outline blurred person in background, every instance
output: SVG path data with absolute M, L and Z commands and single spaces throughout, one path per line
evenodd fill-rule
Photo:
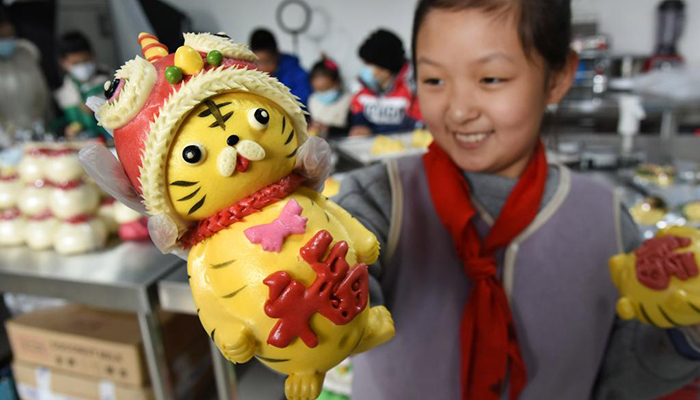
M 75 138 L 79 135 L 85 138 L 106 137 L 107 133 L 103 128 L 99 127 L 93 113 L 85 104 L 88 97 L 102 94 L 104 90 L 104 84 L 111 79 L 111 74 L 104 68 L 98 65 L 96 57 L 89 40 L 85 35 L 77 31 L 71 31 L 62 35 L 58 43 L 59 63 L 65 73 L 62 86 L 55 93 L 55 98 L 64 114 L 65 123 L 64 135 L 69 139 Z
M 347 133 L 349 112 L 352 96 L 344 91 L 339 69 L 337 64 L 324 55 L 313 67 L 310 73 L 310 81 L 314 91 L 309 98 L 308 108 L 311 115 L 310 133 L 325 137 Z
M 297 57 L 289 54 L 284 54 L 279 51 L 275 37 L 269 30 L 260 28 L 254 31 L 250 38 L 250 48 L 255 53 L 258 58 L 257 64 L 259 69 L 275 77 L 290 89 L 292 93 L 300 98 L 301 103 L 306 106 L 312 90 L 309 81 L 308 73 L 302 68 Z
M 29 140 L 43 135 L 45 126 L 49 115 L 49 91 L 44 77 L 39 66 L 40 56 L 38 49 L 29 41 L 17 38 L 15 28 L 5 8 L 0 4 L 0 99 L 0 148 L 8 147 L 15 141 Z
M 350 136 L 366 136 L 378 133 L 383 133 L 413 130 L 421 119 L 415 95 L 410 68 L 401 39 L 393 33 L 383 29 L 379 29 L 371 34 L 360 47 L 359 54 L 364 64 L 358 76 L 363 88 L 353 96 L 351 108 L 351 125 Z

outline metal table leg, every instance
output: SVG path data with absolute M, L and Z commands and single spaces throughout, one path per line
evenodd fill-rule
M 213 341 L 210 341 L 210 346 L 213 366 L 214 370 L 218 400 L 238 400 L 237 382 L 234 369 L 233 368 L 233 364 L 223 357 L 216 345 Z
M 156 314 L 138 313 L 139 322 L 145 350 L 145 354 L 151 380 L 151 384 L 154 390 L 155 400 L 174 400 L 172 384 L 165 355 L 161 324 Z

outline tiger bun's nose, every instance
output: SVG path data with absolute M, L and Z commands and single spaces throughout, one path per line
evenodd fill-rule
M 235 146 L 240 140 L 240 138 L 236 135 L 230 135 L 227 139 L 227 145 L 230 146 Z

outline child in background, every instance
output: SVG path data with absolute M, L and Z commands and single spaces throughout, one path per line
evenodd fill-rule
M 64 113 L 67 125 L 64 131 L 66 137 L 73 140 L 79 133 L 88 138 L 92 138 L 101 136 L 108 137 L 107 132 L 103 128 L 99 127 L 92 111 L 88 109 L 85 103 L 88 97 L 102 94 L 104 90 L 104 84 L 112 78 L 109 72 L 104 70 L 98 66 L 95 54 L 87 37 L 80 32 L 72 31 L 62 35 L 58 44 L 59 62 L 65 73 L 63 84 L 55 93 L 55 97 L 60 107 Z
M 371 34 L 360 47 L 359 55 L 365 64 L 358 75 L 363 88 L 353 96 L 351 108 L 351 125 L 350 136 L 367 136 L 377 133 L 387 133 L 413 130 L 421 117 L 416 105 L 410 70 L 410 65 L 406 59 L 402 41 L 398 36 L 386 30 L 380 29 Z
M 610 188 L 547 161 L 540 134 L 545 106 L 559 102 L 572 84 L 578 61 L 569 47 L 571 24 L 570 0 L 420 0 L 416 11 L 413 28 L 413 47 L 421 112 L 435 140 L 424 157 L 409 157 L 346 176 L 336 201 L 376 233 L 382 245 L 382 259 L 369 269 L 373 277 L 371 300 L 386 303 L 395 321 L 396 337 L 385 345 L 354 358 L 353 398 L 393 400 L 417 399 L 510 400 L 636 400 L 651 399 L 676 390 L 700 375 L 700 353 L 692 349 L 699 343 L 692 326 L 667 331 L 633 321 L 621 321 L 614 316 L 618 295 L 609 276 L 608 259 L 616 253 L 633 251 L 640 243 L 635 224 Z
M 348 118 L 352 96 L 344 91 L 339 69 L 336 63 L 324 57 L 314 65 L 310 74 L 310 80 L 314 91 L 309 98 L 308 108 L 311 115 L 310 133 L 326 137 L 347 132 Z
M 251 34 L 250 41 L 250 48 L 256 55 L 258 59 L 256 63 L 259 69 L 275 77 L 291 90 L 292 94 L 296 95 L 304 105 L 308 105 L 308 99 L 311 92 L 311 86 L 308 78 L 308 74 L 301 66 L 298 58 L 294 55 L 281 53 L 279 49 L 274 35 L 268 29 L 257 29 Z

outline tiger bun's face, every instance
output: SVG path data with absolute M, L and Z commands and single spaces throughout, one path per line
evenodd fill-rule
M 167 191 L 174 210 L 185 220 L 198 220 L 208 217 L 239 200 L 289 175 L 294 167 L 298 141 L 290 117 L 275 103 L 258 95 L 241 92 L 229 92 L 211 97 L 201 103 L 191 111 L 180 126 L 169 152 L 166 170 Z

